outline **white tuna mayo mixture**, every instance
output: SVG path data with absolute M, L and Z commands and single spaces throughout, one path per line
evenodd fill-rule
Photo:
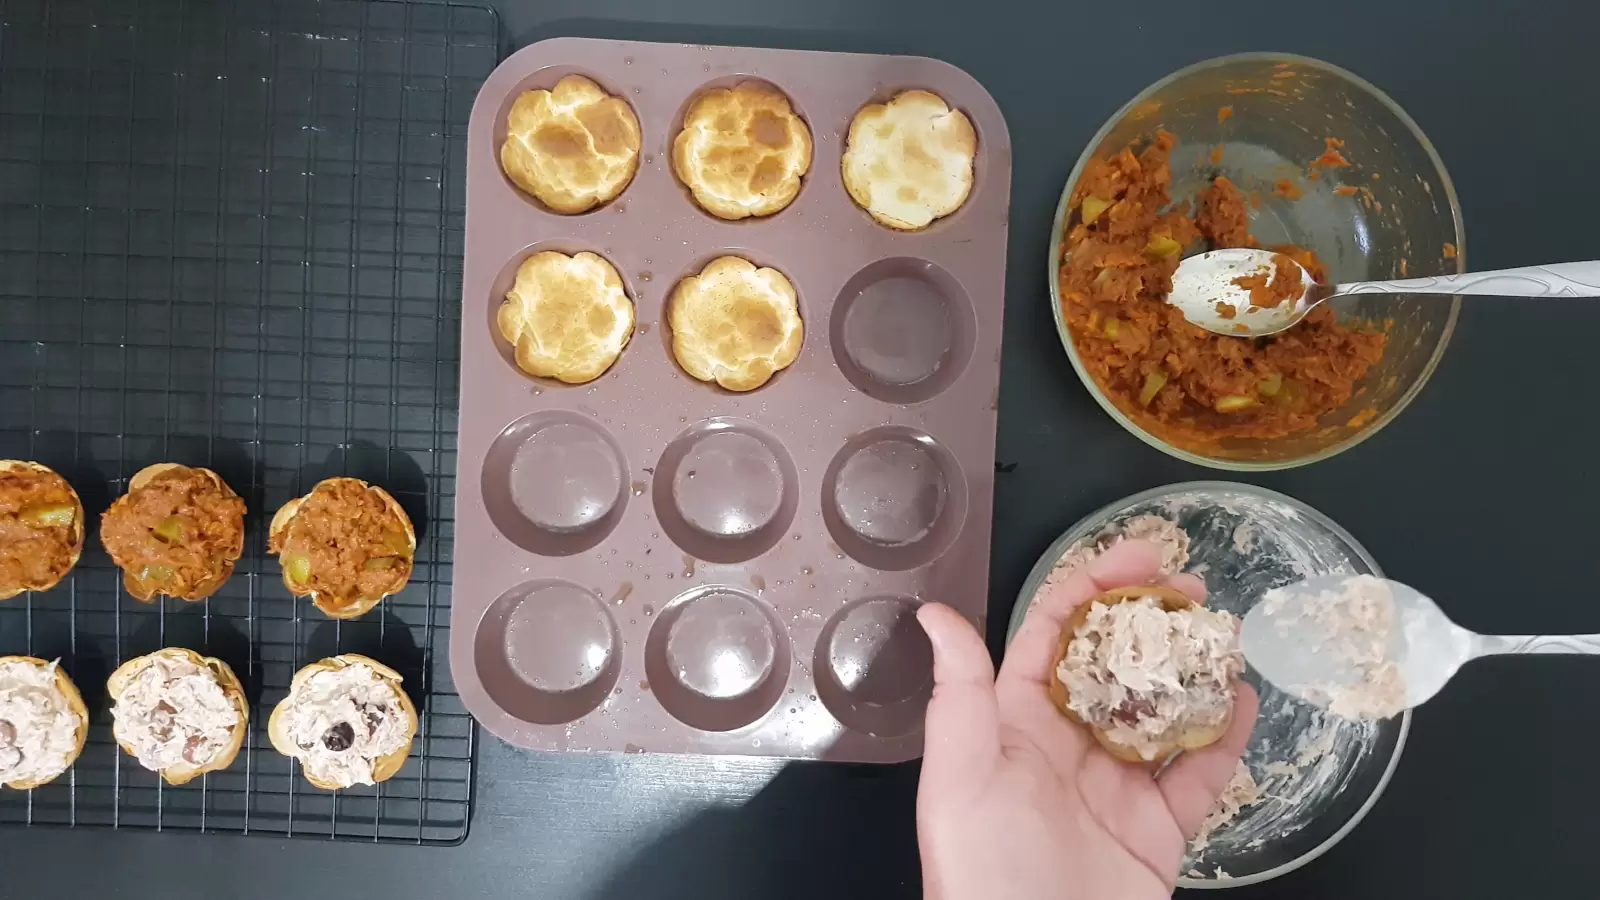
M 17 660 L 0 663 L 0 784 L 29 783 L 52 778 L 64 772 L 76 747 L 80 719 L 56 684 L 56 662 L 43 666 Z
M 374 762 L 405 747 L 414 729 L 393 685 L 369 666 L 360 663 L 340 669 L 318 671 L 283 701 L 286 731 L 299 751 L 296 755 L 307 773 L 317 779 L 344 787 L 374 784 Z
M 146 769 L 160 771 L 181 765 L 200 767 L 211 762 L 232 743 L 232 731 L 240 723 L 240 713 L 211 670 L 186 659 L 159 656 L 133 678 L 113 707 L 115 738 L 128 748 Z
M 1093 604 L 1058 668 L 1057 675 L 1070 694 L 1069 707 L 1115 742 L 1131 748 L 1150 761 L 1163 752 L 1160 743 L 1187 729 L 1217 726 L 1229 717 L 1234 697 L 1231 681 L 1243 671 L 1244 661 L 1237 644 L 1237 619 L 1229 613 L 1197 607 L 1174 611 L 1164 610 L 1157 599 L 1150 597 L 1113 604 Z
M 1406 708 L 1405 682 L 1396 663 L 1388 657 L 1396 623 L 1396 609 L 1391 591 L 1382 580 L 1368 574 L 1346 579 L 1338 589 L 1324 591 L 1308 599 L 1294 612 L 1279 613 L 1286 600 L 1282 590 L 1269 591 L 1261 600 L 1265 613 L 1276 616 L 1277 629 L 1287 634 L 1305 620 L 1316 630 L 1318 641 L 1312 652 L 1332 654 L 1337 663 L 1354 671 L 1358 677 L 1353 683 L 1304 685 L 1293 691 L 1310 701 L 1322 700 L 1330 713 L 1349 719 L 1381 719 L 1397 715 Z

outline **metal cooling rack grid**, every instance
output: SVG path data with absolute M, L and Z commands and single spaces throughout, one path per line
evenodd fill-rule
M 166 459 L 215 468 L 249 504 L 247 551 L 234 577 L 208 603 L 144 606 L 128 598 L 94 534 L 75 573 L 57 589 L 0 603 L 0 652 L 62 658 L 94 713 L 88 746 L 70 774 L 35 792 L 0 791 L 0 823 L 178 829 L 429 843 L 463 840 L 470 817 L 475 728 L 449 680 L 448 639 L 466 121 L 478 87 L 499 60 L 498 20 L 488 7 L 350 0 L 206 3 L 199 0 L 5 0 L 0 3 L 0 458 L 38 459 L 69 477 L 94 521 L 137 469 Z M 336 623 L 288 595 L 264 546 L 270 511 L 330 474 L 361 476 L 394 492 L 420 527 L 416 571 L 408 588 L 359 621 Z M 328 793 L 311 788 L 265 738 L 265 719 L 300 665 L 337 652 L 365 652 L 400 669 L 423 714 L 413 757 L 399 775 L 379 787 Z M 103 680 L 122 660 L 173 644 L 225 658 L 251 689 L 252 724 L 247 745 L 230 768 L 177 789 L 163 784 L 113 744 Z

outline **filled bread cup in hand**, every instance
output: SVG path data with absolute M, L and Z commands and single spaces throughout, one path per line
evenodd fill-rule
M 145 768 L 158 773 L 169 785 L 182 785 L 206 773 L 224 769 L 232 763 L 244 742 L 248 725 L 248 704 L 242 684 L 226 662 L 181 648 L 168 648 L 124 662 L 110 677 L 107 687 L 114 719 L 113 735 L 120 747 Z
M 54 587 L 70 572 L 80 558 L 85 536 L 84 511 L 78 494 L 62 476 L 40 463 L 16 460 L 0 460 L 0 600 L 9 599 L 28 591 L 43 591 Z
M 1066 717 L 1086 727 L 1104 749 L 1119 760 L 1134 763 L 1160 763 L 1178 751 L 1206 747 L 1224 736 L 1234 715 L 1235 680 L 1245 666 L 1238 644 L 1238 619 L 1228 613 L 1208 609 L 1175 589 L 1151 585 L 1116 588 L 1103 593 L 1073 609 L 1062 628 L 1049 688 L 1050 699 Z
M 0 656 L 0 787 L 29 791 L 49 783 L 69 769 L 81 753 L 87 738 L 89 715 L 79 691 L 58 663 L 27 656 Z
M 285 585 L 295 597 L 310 597 L 315 607 L 334 619 L 356 619 L 405 587 L 412 573 L 416 544 L 415 528 L 398 502 L 383 489 L 354 478 L 339 477 L 318 482 L 310 494 L 286 503 L 274 516 L 269 526 L 268 551 L 279 556 Z
M 374 785 L 395 776 L 408 758 L 418 724 L 415 706 L 403 689 L 401 676 L 392 669 L 363 655 L 345 654 L 314 662 L 295 673 L 288 696 L 275 707 L 268 722 L 268 735 L 276 751 L 298 761 L 306 780 L 324 790 L 338 790 L 358 785 Z
M 125 588 L 135 600 L 151 603 L 159 594 L 193 602 L 209 598 L 231 576 L 243 550 L 246 504 L 214 470 L 161 462 L 140 470 L 129 479 L 127 493 L 117 499 L 102 516 L 101 540 L 113 562 L 123 570 Z

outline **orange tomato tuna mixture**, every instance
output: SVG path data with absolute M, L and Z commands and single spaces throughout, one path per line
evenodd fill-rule
M 1311 429 L 1322 415 L 1345 404 L 1370 367 L 1382 357 L 1386 339 L 1383 333 L 1340 325 L 1326 305 L 1315 309 L 1297 326 L 1270 337 L 1252 339 L 1217 335 L 1187 322 L 1181 311 L 1165 302 L 1178 261 L 1192 251 L 1259 246 L 1248 230 L 1247 201 L 1236 185 L 1219 175 L 1200 194 L 1194 215 L 1186 203 L 1169 209 L 1171 174 L 1169 156 L 1178 139 L 1160 130 L 1153 141 L 1125 148 L 1109 158 L 1090 161 L 1070 198 L 1074 213 L 1059 273 L 1062 310 L 1082 363 L 1113 403 L 1148 431 L 1180 448 L 1203 451 L 1228 438 L 1272 439 Z M 1292 245 L 1272 248 L 1300 263 L 1317 282 L 1326 276 L 1314 253 Z

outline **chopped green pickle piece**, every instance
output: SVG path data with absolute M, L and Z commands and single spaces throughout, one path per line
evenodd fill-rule
M 1255 406 L 1257 402 L 1255 398 L 1241 395 L 1225 395 L 1217 399 L 1214 404 L 1214 408 L 1217 412 L 1224 413 L 1238 412 Z
M 21 516 L 22 520 L 30 525 L 38 527 L 69 526 L 74 522 L 76 514 L 75 508 L 69 504 L 35 506 L 24 510 Z
M 387 531 L 383 537 L 383 545 L 398 554 L 409 555 L 412 550 L 410 542 L 406 535 L 397 531 Z
M 1151 237 L 1145 249 L 1147 253 L 1158 257 L 1169 258 L 1176 256 L 1182 251 L 1182 245 L 1174 239 L 1166 235 L 1156 235 Z
M 297 584 L 306 584 L 311 576 L 311 564 L 308 557 L 301 555 L 294 555 L 286 558 L 284 562 L 284 570 L 290 580 Z
M 392 569 L 397 565 L 398 559 L 391 557 L 374 557 L 367 559 L 364 563 L 364 568 L 369 571 L 380 571 Z
M 1164 372 L 1157 371 L 1147 374 L 1139 396 L 1140 405 L 1148 406 L 1159 392 L 1166 384 L 1169 376 Z
M 1268 397 L 1274 397 L 1278 395 L 1283 386 L 1283 377 L 1281 373 L 1274 373 L 1261 382 L 1258 389 L 1261 394 Z
M 151 565 L 145 567 L 138 576 L 138 580 L 148 582 L 164 582 L 170 580 L 176 574 L 170 566 L 162 565 Z
M 188 538 L 190 522 L 184 516 L 174 515 L 168 517 L 157 524 L 153 531 L 157 538 L 169 544 L 177 544 L 185 542 Z
M 1288 407 L 1294 405 L 1303 393 L 1303 388 L 1299 387 L 1292 381 L 1284 380 L 1275 394 L 1269 395 L 1276 405 Z
M 1111 201 L 1091 195 L 1084 198 L 1081 205 L 1081 220 L 1085 225 L 1093 222 L 1112 205 Z

